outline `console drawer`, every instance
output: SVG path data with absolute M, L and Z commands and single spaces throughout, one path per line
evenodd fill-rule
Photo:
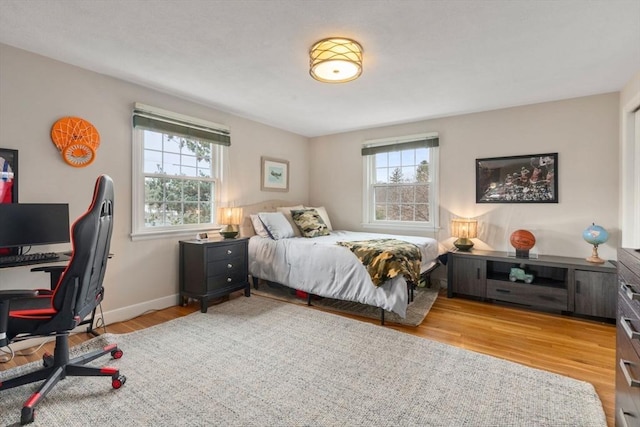
M 568 310 L 568 295 L 566 289 L 539 285 L 496 280 L 487 280 L 487 298 L 497 300 L 527 305 L 555 310 L 559 310 L 564 311 Z

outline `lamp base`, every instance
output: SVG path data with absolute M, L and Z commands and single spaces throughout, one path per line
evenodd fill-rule
M 459 250 L 464 251 L 470 251 L 474 245 L 474 244 L 470 239 L 466 238 L 459 238 L 453 243 L 455 247 Z
M 227 239 L 236 238 L 239 233 L 238 229 L 234 226 L 230 225 L 227 225 L 220 230 L 220 235 L 224 237 L 223 238 Z

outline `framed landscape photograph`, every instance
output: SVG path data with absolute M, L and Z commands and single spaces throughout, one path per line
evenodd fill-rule
M 0 148 L 0 203 L 18 203 L 18 151 L 16 150 Z
M 261 157 L 261 191 L 276 191 L 287 192 L 289 189 L 289 161 L 265 157 Z
M 558 153 L 547 153 L 516 156 L 476 159 L 476 203 L 558 203 L 558 183 L 557 179 L 558 163 Z

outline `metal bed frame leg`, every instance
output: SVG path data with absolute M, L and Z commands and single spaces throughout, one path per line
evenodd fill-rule
M 311 293 L 307 293 L 307 306 L 311 306 L 312 305 L 311 303 L 312 295 Z
M 380 316 L 381 325 L 382 325 L 386 324 L 384 323 L 385 311 L 382 307 L 380 310 L 381 310 L 381 318 Z

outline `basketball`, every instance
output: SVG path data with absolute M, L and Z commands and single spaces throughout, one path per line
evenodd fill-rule
M 516 230 L 511 234 L 510 238 L 510 242 L 513 247 L 517 250 L 524 251 L 531 249 L 535 244 L 536 240 L 534 235 L 530 232 L 526 230 Z

